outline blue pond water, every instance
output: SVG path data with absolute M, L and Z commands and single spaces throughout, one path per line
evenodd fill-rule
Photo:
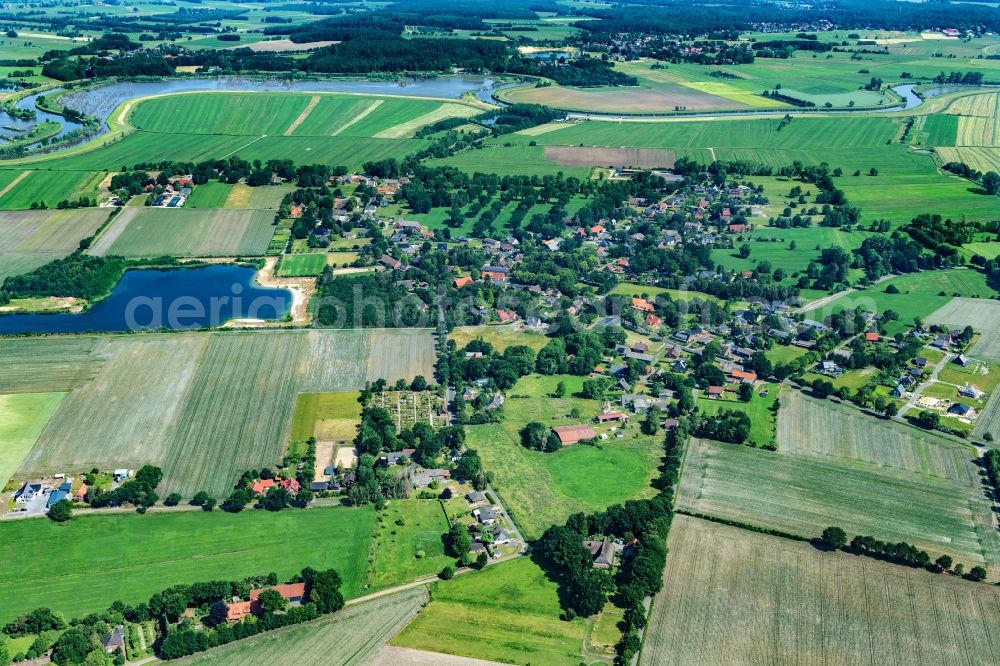
M 117 332 L 156 329 L 187 330 L 220 326 L 233 317 L 272 320 L 283 318 L 290 310 L 293 298 L 289 290 L 262 287 L 254 283 L 255 268 L 232 265 L 215 265 L 206 267 L 165 270 L 128 270 L 110 295 L 82 313 L 32 314 L 12 314 L 0 316 L 0 334 L 43 333 Z

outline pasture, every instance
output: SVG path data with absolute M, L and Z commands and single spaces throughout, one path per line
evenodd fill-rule
M 354 390 L 377 378 L 412 380 L 414 368 L 432 374 L 433 341 L 424 331 L 400 335 L 360 330 L 356 331 L 270 331 L 34 339 L 0 341 L 0 349 L 11 362 L 0 374 L 0 392 L 70 391 L 19 468 L 22 475 L 140 466 L 150 462 L 164 468 L 163 493 L 177 491 L 187 498 L 202 489 L 223 498 L 242 471 L 277 463 L 290 438 L 297 393 Z M 403 363 L 398 367 L 385 367 L 394 353 Z
M 277 209 L 283 196 L 295 187 L 287 184 L 252 187 L 243 183 L 231 184 L 214 181 L 195 186 L 190 197 L 185 201 L 184 209 L 196 208 L 265 209 L 273 211 Z
M 375 558 L 366 587 L 375 590 L 386 588 L 439 572 L 444 566 L 454 563 L 454 557 L 445 554 L 444 535 L 448 532 L 450 525 L 440 501 L 423 499 L 390 500 L 385 511 L 379 516 L 374 535 Z
M 117 255 L 129 257 L 181 256 L 190 257 L 238 256 L 260 256 L 265 254 L 274 231 L 272 212 L 261 210 L 206 209 L 127 207 L 87 252 L 96 256 Z
M 528 422 L 537 421 L 550 427 L 591 422 L 601 408 L 601 402 L 578 397 L 583 378 L 572 376 L 529 376 L 520 379 L 507 396 L 504 423 L 497 425 L 480 425 L 467 428 L 467 446 L 478 451 L 483 461 L 483 467 L 495 473 L 493 487 L 501 496 L 506 507 L 528 539 L 536 538 L 550 525 L 563 522 L 571 514 L 578 511 L 595 511 L 626 500 L 652 496 L 654 491 L 650 484 L 662 454 L 662 436 L 641 436 L 637 423 L 628 425 L 623 439 L 611 437 L 594 445 L 576 444 L 548 454 L 529 450 L 520 443 L 520 431 Z M 559 381 L 565 381 L 567 393 L 565 398 L 550 397 Z M 571 418 L 568 414 L 576 407 L 581 417 Z M 607 427 L 597 427 L 598 432 L 607 432 Z
M 817 536 L 826 526 L 839 525 L 850 534 L 866 534 L 887 541 L 907 541 L 936 555 L 948 554 L 968 566 L 985 563 L 994 566 L 1000 562 L 1000 539 L 992 525 L 991 508 L 981 485 L 908 470 L 883 467 L 868 461 L 760 450 L 744 446 L 694 440 L 688 450 L 678 494 L 678 508 L 807 537 Z M 975 454 L 969 450 L 970 463 Z
M 639 664 L 646 666 L 677 663 L 679 655 L 698 655 L 697 662 L 706 666 L 782 662 L 829 665 L 910 663 L 917 664 L 993 663 L 1000 634 L 1000 593 L 993 587 L 841 553 L 823 553 L 806 544 L 733 528 L 685 516 L 676 516 L 668 543 L 670 553 L 664 575 L 664 589 L 655 598 Z
M 80 240 L 93 235 L 108 218 L 110 211 L 106 209 L 89 208 L 91 209 L 0 212 L 0 285 L 6 277 L 26 273 L 50 261 L 67 256 L 78 248 Z
M 391 640 L 391 645 L 508 663 L 577 666 L 581 661 L 581 651 L 585 630 L 584 621 L 578 618 L 568 622 L 558 619 L 561 612 L 556 583 L 550 580 L 539 566 L 526 557 L 488 567 L 483 571 L 435 583 L 431 590 L 431 601 L 404 630 Z
M 175 584 L 244 577 L 275 572 L 285 580 L 307 566 L 337 569 L 344 581 L 343 592 L 347 598 L 359 595 L 365 574 L 366 556 L 376 517 L 372 507 L 293 510 L 281 512 L 245 511 L 240 514 L 189 512 L 79 516 L 62 526 L 47 520 L 4 521 L 0 526 L 0 552 L 7 574 L 0 581 L 0 622 L 45 605 L 70 617 L 104 610 L 117 599 L 131 604 L 147 601 L 152 594 Z M 313 534 L 291 550 L 278 535 Z M 37 552 L 59 552 L 58 570 L 54 572 L 50 561 L 37 557 Z M 39 550 L 23 548 L 24 543 L 34 543 Z
M 367 666 L 384 645 L 404 627 L 421 609 L 428 599 L 426 588 L 416 588 L 408 591 L 382 597 L 360 604 L 347 607 L 333 614 L 325 615 L 314 621 L 284 628 L 225 645 L 175 662 L 179 666 L 240 666 L 252 662 L 288 666 L 299 663 L 329 663 L 332 657 L 339 666 Z

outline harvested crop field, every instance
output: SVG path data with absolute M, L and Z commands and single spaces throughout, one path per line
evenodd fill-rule
M 869 463 L 878 467 L 918 473 L 949 480 L 976 489 L 980 486 L 979 472 L 974 462 L 975 452 L 968 446 L 959 445 L 928 432 L 896 422 L 872 418 L 851 407 L 813 399 L 793 390 L 782 395 L 778 421 L 777 437 L 779 452 L 810 455 Z
M 673 113 L 680 107 L 686 110 L 724 110 L 749 108 L 744 104 L 677 84 L 662 84 L 655 89 L 632 87 L 585 89 L 550 86 L 538 88 L 530 87 L 517 88 L 503 93 L 502 98 L 508 102 L 543 104 L 554 108 L 573 111 L 585 111 L 601 113 L 644 114 Z
M 297 393 L 357 390 L 367 382 L 383 377 L 390 382 L 413 377 L 399 373 L 417 368 L 432 376 L 434 356 L 433 339 L 427 330 L 383 333 L 376 331 L 282 331 L 278 330 L 130 336 L 76 336 L 72 337 L 0 340 L 0 353 L 7 361 L 0 370 L 0 393 L 70 391 L 18 469 L 20 474 L 68 472 L 157 464 L 165 470 L 160 494 L 176 491 L 188 498 L 201 489 L 222 497 L 243 470 L 276 464 L 283 454 L 290 437 Z M 398 367 L 390 360 L 401 357 Z
M 272 212 L 263 210 L 131 208 L 126 208 L 90 249 L 89 253 L 97 256 L 116 255 L 128 257 L 172 256 L 261 256 L 266 252 L 274 230 Z
M 940 324 L 955 328 L 963 328 L 968 324 L 976 331 L 982 334 L 969 353 L 971 357 L 1000 364 L 1000 302 L 992 300 L 971 298 L 954 298 L 936 310 L 925 319 L 929 323 Z
M 324 616 L 314 621 L 266 633 L 175 662 L 179 666 L 243 666 L 249 663 L 269 664 L 275 666 L 296 666 L 300 664 L 335 663 L 339 666 L 364 666 L 370 663 L 385 643 L 403 628 L 421 609 L 428 600 L 427 588 L 420 587 L 345 608 L 333 614 Z
M 227 47 L 230 49 L 247 48 L 254 52 L 267 52 L 271 53 L 308 51 L 325 47 L 340 43 L 337 41 L 316 41 L 304 43 L 293 42 L 289 39 L 274 39 L 276 40 L 261 41 L 250 44 Z
M 588 147 L 570 146 L 545 146 L 544 151 L 545 159 L 563 166 L 576 167 L 607 166 L 637 168 L 671 168 L 677 158 L 672 150 L 640 148 Z
M 841 553 L 822 553 L 808 544 L 755 533 L 679 515 L 671 531 L 663 591 L 655 598 L 640 663 L 645 666 L 681 663 L 680 655 L 697 655 L 695 662 L 707 665 L 782 663 L 842 665 L 869 664 L 996 664 L 996 647 L 1000 640 L 1000 591 L 993 587 Z
M 89 208 L 91 209 L 0 212 L 0 285 L 6 277 L 25 273 L 50 261 L 64 257 L 77 249 L 80 240 L 94 234 L 109 217 L 109 209 Z
M 985 563 L 994 567 L 1000 563 L 1000 537 L 992 525 L 991 508 L 981 485 L 973 486 L 932 475 L 881 467 L 861 461 L 764 450 L 694 439 L 688 449 L 676 506 L 689 511 L 813 538 L 829 525 L 841 526 L 849 535 L 865 534 L 887 541 L 905 541 L 927 550 L 934 557 L 945 553 L 968 566 Z

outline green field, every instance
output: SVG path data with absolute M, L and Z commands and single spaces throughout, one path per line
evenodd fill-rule
M 914 318 L 926 318 L 952 300 L 952 296 L 989 298 L 997 293 L 987 284 L 984 273 L 968 269 L 953 269 L 951 270 L 926 271 L 898 276 L 872 286 L 867 289 L 847 294 L 810 313 L 811 318 L 822 318 L 849 308 L 863 308 L 872 312 L 881 313 L 887 310 L 893 310 L 899 315 L 898 319 L 889 323 L 887 329 L 890 335 L 908 330 L 912 326 Z M 899 293 L 891 294 L 884 292 L 889 285 L 895 286 Z
M 273 213 L 263 210 L 137 208 L 125 208 L 88 252 L 97 256 L 118 255 L 129 257 L 172 256 L 262 256 L 266 251 L 274 231 Z
M 556 584 L 529 558 L 519 559 L 489 567 L 483 571 L 458 577 L 451 581 L 436 583 L 431 589 L 432 602 L 391 643 L 398 646 L 516 664 L 579 665 L 585 626 L 580 618 L 566 623 L 558 618 L 561 612 Z
M 655 598 L 639 664 L 646 666 L 677 663 L 677 655 L 697 655 L 697 662 L 706 666 L 791 661 L 803 664 L 994 663 L 995 645 L 1000 638 L 1000 595 L 995 588 L 846 554 L 821 552 L 806 544 L 677 515 L 671 530 L 664 588 Z
M 990 507 L 980 484 L 914 471 L 881 466 L 875 462 L 838 457 L 767 451 L 742 446 L 695 440 L 689 448 L 678 495 L 678 508 L 813 538 L 829 525 L 842 526 L 849 535 L 866 534 L 885 540 L 903 540 L 936 554 L 947 553 L 968 566 L 985 563 L 994 566 L 1000 562 L 1000 539 L 991 525 Z M 880 423 L 872 418 L 869 428 L 876 437 Z M 969 448 L 967 455 L 970 466 L 975 453 Z
M 505 408 L 506 418 L 502 424 L 467 427 L 467 446 L 477 450 L 482 458 L 484 468 L 495 473 L 493 487 L 501 496 L 506 507 L 528 539 L 535 538 L 550 525 L 563 522 L 570 514 L 580 511 L 595 511 L 626 500 L 651 496 L 654 491 L 650 485 L 662 453 L 661 437 L 640 435 L 637 423 L 628 425 L 624 439 L 610 438 L 593 446 L 577 444 L 549 454 L 525 449 L 520 443 L 519 432 L 528 422 L 538 421 L 550 426 L 592 422 L 593 417 L 600 412 L 601 402 L 571 396 L 580 391 L 583 378 L 571 376 L 530 376 L 521 379 L 508 394 Z M 568 397 L 559 399 L 550 397 L 559 381 L 565 381 Z M 572 419 L 567 415 L 575 407 L 581 411 L 581 418 Z M 608 432 L 607 426 L 594 428 L 599 432 Z
M 513 345 L 524 345 L 538 351 L 548 343 L 550 339 L 542 334 L 517 329 L 512 326 L 466 326 L 453 328 L 449 335 L 449 340 L 454 340 L 458 348 L 464 348 L 471 340 L 481 339 L 491 344 L 496 351 L 502 351 Z
M 358 401 L 360 393 L 353 391 L 330 393 L 303 393 L 298 396 L 292 422 L 291 439 L 295 441 L 303 441 L 314 435 L 321 440 L 352 440 L 360 420 L 362 406 Z
M 649 285 L 642 285 L 623 281 L 615 286 L 612 293 L 630 296 L 641 296 L 645 294 L 647 298 L 654 298 L 660 295 L 666 295 L 675 301 L 690 301 L 696 299 L 718 303 L 724 302 L 717 297 L 710 294 L 692 290 L 682 289 L 670 289 Z
M 707 415 L 713 415 L 724 409 L 741 411 L 747 414 L 751 421 L 750 437 L 748 442 L 755 446 L 766 446 L 772 444 L 775 440 L 776 418 L 776 411 L 775 407 L 778 401 L 781 385 L 765 384 L 769 392 L 765 398 L 759 395 L 762 387 L 756 387 L 751 401 L 746 403 L 739 400 L 733 394 L 728 394 L 722 399 L 712 399 L 701 397 L 697 400 L 697 405 L 700 411 Z
M 174 662 L 180 666 L 242 666 L 248 663 L 264 663 L 278 665 L 298 663 L 330 663 L 333 658 L 338 666 L 367 666 L 389 639 L 398 633 L 421 609 L 428 599 L 426 588 L 417 588 L 355 605 L 313 621 L 262 634 Z
M 343 578 L 345 597 L 358 596 L 365 574 L 365 559 L 376 516 L 370 507 L 348 509 L 332 508 L 280 512 L 246 511 L 240 514 L 189 512 L 139 515 L 79 516 L 62 526 L 47 520 L 5 521 L 0 527 L 0 555 L 5 563 L 6 574 L 0 582 L 0 621 L 6 622 L 18 614 L 44 605 L 73 617 L 104 610 L 117 599 L 131 604 L 147 601 L 150 595 L 174 584 L 245 577 L 276 572 L 280 579 L 288 579 L 306 566 L 337 569 Z M 59 553 L 56 571 L 52 560 L 37 557 L 39 552 Z M 280 535 L 299 537 L 293 549 Z
M 443 538 L 450 526 L 441 502 L 437 500 L 409 499 L 390 501 L 384 513 L 380 517 L 375 532 L 376 554 L 368 586 L 375 590 L 386 588 L 439 572 L 444 566 L 454 563 L 455 558 L 445 554 Z
M 433 341 L 425 332 L 350 331 L 281 331 L 194 333 L 185 334 L 1 340 L 0 351 L 9 362 L 0 374 L 0 393 L 59 391 L 71 390 L 18 470 L 23 475 L 141 466 L 146 463 L 160 464 L 166 474 L 160 494 L 176 491 L 187 497 L 202 489 L 223 498 L 242 471 L 278 463 L 289 440 L 297 393 L 354 390 L 377 378 L 410 380 L 416 374 L 432 375 Z
M 319 276 L 323 271 L 326 265 L 327 259 L 326 255 L 321 253 L 309 253 L 305 254 L 299 254 L 283 255 L 276 274 L 281 277 L 292 277 Z
M 0 395 L 0 492 L 7 482 L 35 443 L 42 429 L 58 407 L 65 393 L 32 393 Z
M 94 181 L 94 174 L 75 171 L 58 171 L 26 170 L 22 168 L 15 168 L 9 171 L 0 171 L 0 191 L 5 191 L 0 200 L 0 210 L 19 210 L 28 209 L 34 203 L 45 203 L 48 208 L 56 208 L 57 204 L 64 199 L 74 199 L 83 194 L 95 196 L 97 192 L 84 188 Z

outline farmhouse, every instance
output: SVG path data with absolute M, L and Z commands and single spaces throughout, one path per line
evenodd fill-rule
M 596 438 L 596 432 L 588 425 L 582 424 L 580 425 L 558 426 L 551 429 L 556 435 L 562 445 L 567 446 L 575 444 L 581 441 L 590 440 Z
M 298 492 L 300 488 L 299 482 L 295 479 L 284 479 L 280 477 L 276 477 L 273 479 L 257 479 L 251 486 L 251 490 L 259 495 L 264 495 L 271 488 L 277 486 L 284 488 L 293 494 Z
M 18 492 L 15 497 L 15 501 L 18 503 L 28 503 L 32 501 L 43 492 L 43 487 L 41 483 L 25 483 Z
M 610 569 L 614 562 L 615 552 L 615 546 L 609 539 L 605 538 L 600 541 L 591 540 L 582 542 L 584 546 L 591 553 L 593 561 L 593 567 L 599 569 Z
M 117 651 L 124 656 L 125 652 L 124 627 L 121 625 L 116 625 L 112 631 L 102 637 L 102 646 L 108 654 L 112 654 Z
M 249 601 L 237 600 L 226 604 L 227 612 L 226 620 L 231 622 L 242 620 L 252 613 L 257 615 L 260 611 L 259 599 L 264 590 L 260 588 L 251 590 Z M 301 605 L 305 597 L 305 583 L 288 584 L 278 585 L 266 589 L 275 589 L 290 605 Z

